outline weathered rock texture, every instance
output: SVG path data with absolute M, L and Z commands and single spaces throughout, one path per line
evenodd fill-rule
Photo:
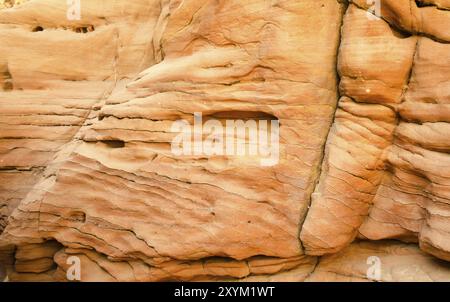
M 366 281 L 367 257 L 374 256 L 381 258 L 384 281 L 450 281 L 450 209 L 450 5 L 449 1 L 381 1 L 381 16 L 377 20 L 365 1 L 311 0 L 286 1 L 197 0 L 81 1 L 81 20 L 68 20 L 66 0 L 31 0 L 24 3 L 5 1 L 0 17 L 0 259 L 11 280 L 65 281 L 71 255 L 80 258 L 82 281 L 237 280 L 250 281 Z M 180 119 L 193 121 L 195 112 L 201 112 L 204 118 L 256 120 L 265 118 L 280 121 L 280 157 L 277 166 L 261 166 L 259 157 L 219 156 L 176 156 L 171 150 L 173 122 Z
M 449 27 L 442 28 L 441 18 L 448 23 L 450 19 L 450 11 L 432 6 L 418 8 L 411 0 L 411 15 L 404 11 L 406 6 L 397 6 L 400 1 L 384 1 L 382 5 L 382 19 L 377 21 L 366 19 L 366 12 L 357 5 L 350 5 L 344 18 L 338 68 L 341 78 L 339 89 L 341 96 L 334 123 L 328 139 L 321 178 L 313 196 L 312 206 L 301 232 L 301 239 L 308 254 L 319 255 L 339 251 L 357 237 L 374 240 L 389 238 L 418 242 L 422 249 L 442 259 L 450 260 L 450 194 L 449 117 L 450 85 L 450 50 Z M 418 23 L 416 15 L 431 15 Z

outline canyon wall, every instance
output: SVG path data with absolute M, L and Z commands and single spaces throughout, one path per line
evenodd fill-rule
M 364 1 L 312 0 L 192 0 L 80 1 L 80 18 L 69 17 L 67 2 L 62 0 L 2 1 L 0 12 L 0 264 L 10 281 L 66 281 L 73 257 L 81 261 L 81 281 L 175 281 L 224 280 L 261 281 L 367 281 L 368 259 L 375 257 L 382 265 L 381 281 L 450 281 L 450 2 L 445 0 L 384 0 L 376 8 Z M 200 112 L 204 122 L 215 121 L 219 127 L 229 120 L 268 121 L 279 126 L 279 148 L 276 161 L 266 165 L 262 154 L 238 156 L 199 153 L 175 154 L 171 144 L 177 136 L 174 125 L 181 120 L 194 125 Z

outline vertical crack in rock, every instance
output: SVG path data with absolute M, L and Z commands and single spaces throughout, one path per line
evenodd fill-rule
M 400 97 L 400 104 L 396 105 L 393 107 L 389 107 L 395 111 L 396 117 L 395 127 L 393 131 L 395 132 L 397 128 L 400 124 L 402 119 L 399 109 L 405 101 L 405 96 L 409 88 L 413 73 L 414 69 L 414 64 L 418 49 L 419 39 L 417 39 L 412 55 L 410 67 L 406 81 Z M 388 154 L 392 146 L 395 142 L 395 135 L 393 135 L 391 141 L 391 145 L 385 149 L 384 153 Z M 375 202 L 372 202 L 369 207 L 368 212 L 370 217 L 371 210 L 375 206 Z M 379 191 L 382 186 L 382 182 L 378 187 L 375 193 L 375 196 L 379 194 Z M 367 239 L 364 235 L 359 232 L 359 237 Z M 385 174 L 389 173 L 387 166 Z M 364 228 L 364 222 L 362 227 Z
M 155 62 L 157 63 L 161 62 L 164 58 L 164 53 L 162 39 L 163 34 L 166 28 L 169 21 L 170 13 L 170 8 L 172 1 L 168 0 L 160 0 L 160 7 L 161 7 L 159 16 L 155 27 L 153 39 L 151 41 L 151 45 L 152 45 Z
M 396 128 L 394 142 L 387 155 L 389 172 L 384 180 L 374 201 L 374 205 L 364 225 L 360 229 L 361 235 L 372 240 L 387 238 L 394 238 L 407 241 L 418 241 L 421 249 L 435 256 L 446 260 L 450 259 L 449 253 L 448 234 L 444 229 L 449 219 L 448 194 L 445 189 L 448 185 L 449 174 L 445 172 L 449 163 L 447 136 L 448 120 L 445 116 L 448 94 L 445 89 L 448 84 L 448 77 L 439 75 L 438 70 L 448 70 L 448 44 L 440 43 L 425 37 L 419 37 L 415 49 L 414 63 L 408 86 L 404 93 L 402 102 L 398 107 L 399 123 Z M 437 79 L 430 80 L 431 70 L 436 73 Z
M 419 39 L 417 39 L 412 56 L 411 65 L 408 75 L 406 83 L 401 95 L 400 100 L 401 98 L 401 103 L 400 105 L 405 102 L 405 98 L 406 94 L 408 91 L 413 74 L 414 69 L 414 65 L 416 58 L 417 53 L 418 55 Z M 396 110 L 398 116 L 399 121 L 401 118 L 400 114 L 398 110 Z
M 324 162 L 326 155 L 326 147 L 333 126 L 335 122 L 336 112 L 338 108 L 340 97 L 339 87 L 340 79 L 338 64 L 340 48 L 342 40 L 342 34 L 344 18 L 349 5 L 347 1 L 337 1 L 343 4 L 344 6 L 341 13 L 341 19 L 339 29 L 338 41 L 337 45 L 335 59 L 336 57 L 335 65 L 336 85 L 336 91 L 337 97 L 336 102 L 329 126 L 327 134 L 322 147 L 322 153 L 320 161 L 317 167 L 318 171 L 314 174 L 315 178 L 313 182 L 312 191 L 308 199 L 308 208 L 300 223 L 299 231 L 298 235 L 299 241 L 303 251 L 303 244 L 301 238 L 301 233 L 303 225 L 307 218 L 313 199 L 317 194 L 321 194 L 318 191 L 318 187 L 322 174 Z
M 368 12 L 352 4 L 347 8 L 339 57 L 341 99 L 339 100 L 335 121 L 328 138 L 324 166 L 327 174 L 323 174 L 316 189 L 317 196 L 313 195 L 312 206 L 302 229 L 301 237 L 308 254 L 319 255 L 336 252 L 352 242 L 358 234 L 358 230 L 367 215 L 384 175 L 386 150 L 392 144 L 396 123 L 395 109 L 399 103 L 411 70 L 412 59 L 417 37 L 404 37 L 392 30 L 384 20 L 370 20 L 367 16 Z M 381 54 L 384 43 L 398 45 L 395 51 L 391 51 L 391 57 L 382 58 L 386 61 L 382 70 L 375 58 Z M 371 35 L 365 36 L 370 27 Z M 354 61 L 353 57 L 358 57 L 361 61 Z M 396 75 L 388 78 L 388 74 Z
M 110 87 L 105 89 L 96 103 L 92 104 L 85 114 L 83 122 L 79 126 L 75 133 L 73 134 L 72 139 L 68 141 L 65 145 L 61 146 L 60 150 L 54 155 L 58 160 L 53 163 L 57 164 L 51 164 L 44 172 L 41 179 L 36 187 L 38 187 L 40 183 L 54 183 L 50 179 L 56 180 L 56 176 L 61 165 L 65 163 L 72 155 L 72 154 L 76 149 L 79 144 L 80 137 L 82 137 L 82 132 L 84 127 L 88 127 L 91 120 L 95 120 L 97 118 L 97 114 L 92 115 L 93 112 L 96 111 L 103 106 L 105 102 L 112 93 L 116 87 L 118 82 L 118 75 L 117 66 L 119 59 L 120 42 L 117 28 L 114 33 L 114 41 L 116 51 L 112 63 L 112 75 L 109 77 L 113 79 Z M 38 209 L 39 207 L 37 222 L 37 231 L 39 234 L 41 220 L 42 204 L 44 201 L 44 195 L 40 198 Z M 40 188 L 36 188 L 36 190 L 43 190 Z M 34 193 L 32 189 L 31 194 Z

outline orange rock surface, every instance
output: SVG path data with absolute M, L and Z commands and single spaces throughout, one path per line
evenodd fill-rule
M 154 0 L 80 1 L 80 18 L 69 18 L 66 0 L 0 1 L 0 277 L 13 281 L 66 281 L 73 256 L 81 262 L 81 281 L 193 281 L 218 280 L 265 281 L 367 281 L 368 258 L 375 257 L 381 261 L 380 281 L 450 281 L 450 2 L 446 0 L 380 0 L 379 12 L 363 0 L 274 0 Z M 198 112 L 206 120 L 276 121 L 279 125 L 279 157 L 274 165 L 261 165 L 262 156 L 234 156 L 218 154 L 174 154 L 171 145 L 176 135 L 172 127 L 178 119 L 193 123 Z

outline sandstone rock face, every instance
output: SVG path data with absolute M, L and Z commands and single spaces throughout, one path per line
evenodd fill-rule
M 449 260 L 449 204 L 448 143 L 450 135 L 448 124 L 449 78 L 449 44 L 440 42 L 445 36 L 445 30 L 436 37 L 423 30 L 419 37 L 398 32 L 394 29 L 398 21 L 390 23 L 387 12 L 382 9 L 382 17 L 388 19 L 371 20 L 365 17 L 366 12 L 353 3 L 348 9 L 345 16 L 339 57 L 340 87 L 341 98 L 336 113 L 336 118 L 328 140 L 321 179 L 316 189 L 317 199 L 312 201 L 312 207 L 301 232 L 301 237 L 308 254 L 319 255 L 339 251 L 356 237 L 373 240 L 392 238 L 408 241 L 418 241 L 422 249 L 440 258 Z M 394 10 L 393 2 L 387 1 L 381 7 Z M 448 19 L 450 15 L 446 10 L 438 10 Z M 422 9 L 415 6 L 413 12 L 423 13 Z M 430 27 L 440 27 L 429 19 Z
M 309 282 L 338 281 L 367 282 L 367 260 L 372 258 L 379 259 L 381 266 L 381 275 L 378 281 L 387 282 L 428 282 L 437 281 L 448 282 L 450 279 L 450 267 L 448 263 L 421 252 L 415 244 L 407 244 L 389 241 L 375 242 L 360 242 L 354 243 L 335 254 L 329 255 L 322 257 L 312 274 L 305 280 Z
M 289 1 L 192 0 L 80 1 L 79 18 L 70 18 L 67 1 L 51 0 L 3 1 L 0 6 L 0 276 L 13 281 L 66 281 L 75 258 L 81 263 L 80 281 L 190 281 L 215 280 L 268 281 L 367 281 L 368 258 L 380 260 L 382 272 L 377 281 L 450 281 L 450 115 L 450 3 L 446 1 L 381 1 L 379 12 L 363 1 L 313 0 Z M 279 143 L 275 161 L 267 165 L 265 155 L 227 155 L 196 152 L 180 155 L 173 151 L 176 121 L 197 122 L 201 112 L 203 127 L 211 120 L 224 127 L 230 119 L 279 125 Z M 220 140 L 231 138 L 227 132 Z

